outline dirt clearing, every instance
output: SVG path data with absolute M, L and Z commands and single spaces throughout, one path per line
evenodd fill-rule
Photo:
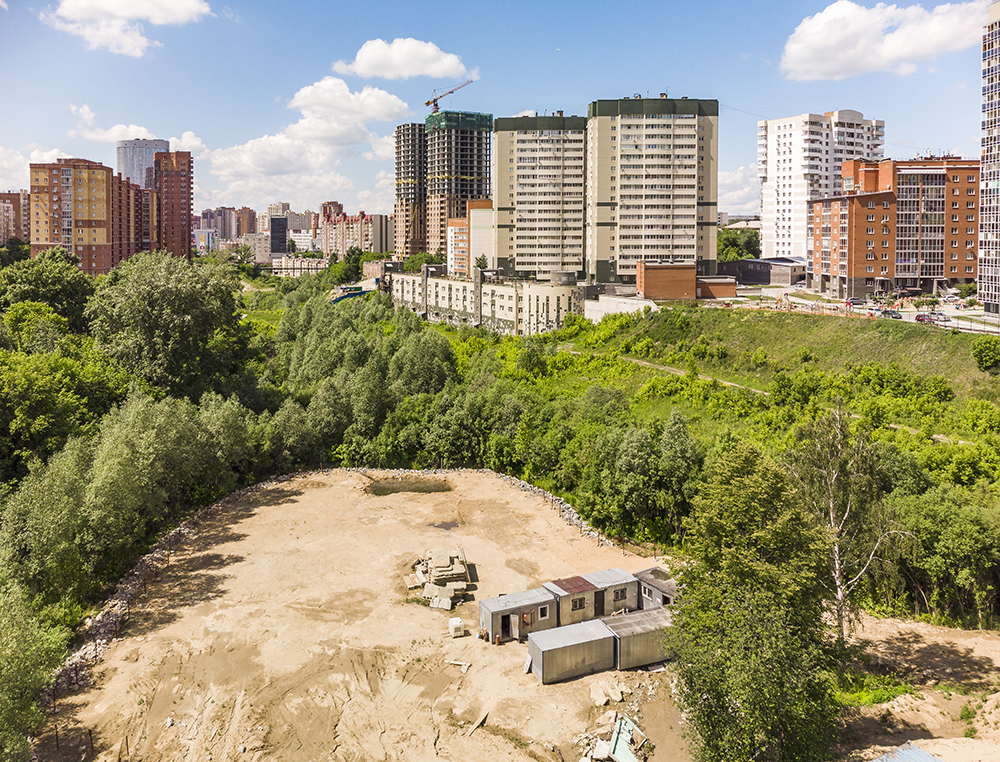
M 650 566 L 650 560 L 599 544 L 568 523 L 539 496 L 518 489 L 497 475 L 473 471 L 442 474 L 450 491 L 436 483 L 401 492 L 358 472 L 334 470 L 294 478 L 219 509 L 197 524 L 195 536 L 174 549 L 169 566 L 132 608 L 131 616 L 96 670 L 96 687 L 61 698 L 38 746 L 39 759 L 78 759 L 93 746 L 97 759 L 200 760 L 421 760 L 426 759 L 579 760 L 582 749 L 573 743 L 606 709 L 592 706 L 590 684 L 614 679 L 632 691 L 617 708 L 650 706 L 650 736 L 657 745 L 656 759 L 683 760 L 678 716 L 669 698 L 666 673 L 607 673 L 548 687 L 523 672 L 525 645 L 492 646 L 477 639 L 477 600 L 535 587 L 548 580 L 617 566 L 631 572 Z M 474 573 L 469 600 L 450 613 L 413 603 L 401 579 L 413 562 L 429 548 L 451 549 L 461 544 Z M 459 615 L 471 634 L 456 640 L 447 636 L 447 619 Z M 472 663 L 466 673 L 446 660 Z M 484 725 L 470 733 L 470 726 L 486 712 Z

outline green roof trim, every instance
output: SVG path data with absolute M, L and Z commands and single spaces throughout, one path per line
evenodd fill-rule
M 575 130 L 580 131 L 586 129 L 587 119 L 583 117 L 573 116 L 569 117 L 551 116 L 523 116 L 519 117 L 498 118 L 493 122 L 493 132 L 516 131 L 561 130 L 566 131 Z
M 426 116 L 425 121 L 425 130 L 444 129 L 464 129 L 490 131 L 493 119 L 492 114 L 488 114 L 472 112 L 443 111 Z
M 719 100 L 655 98 L 626 98 L 615 100 L 597 100 L 588 105 L 588 118 L 599 116 L 670 114 L 689 114 L 699 116 L 717 117 L 719 113 Z

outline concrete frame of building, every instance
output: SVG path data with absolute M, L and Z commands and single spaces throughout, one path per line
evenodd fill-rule
M 422 122 L 397 125 L 395 132 L 395 195 L 394 218 L 394 251 L 398 257 L 408 257 L 427 249 L 427 220 L 426 216 L 427 184 L 427 146 L 425 126 Z

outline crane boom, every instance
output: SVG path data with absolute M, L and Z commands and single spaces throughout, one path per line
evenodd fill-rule
M 433 98 L 427 101 L 423 105 L 432 107 L 432 113 L 436 113 L 439 111 L 438 102 L 440 99 L 472 83 L 474 80 L 469 80 L 450 89 L 439 95 L 437 93 L 435 88 Z

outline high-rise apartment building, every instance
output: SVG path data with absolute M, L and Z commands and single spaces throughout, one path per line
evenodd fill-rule
M 426 204 L 427 178 L 427 144 L 424 124 L 418 123 L 399 124 L 395 130 L 395 193 L 394 216 L 394 250 L 398 258 L 411 256 L 427 249 Z
M 584 269 L 584 202 L 586 117 L 565 117 L 558 111 L 555 116 L 499 118 L 494 121 L 493 173 L 495 210 L 495 264 L 507 274 L 548 280 L 552 272 L 575 271 L 582 277 Z
M 288 253 L 288 233 L 287 218 L 283 215 L 281 216 L 273 216 L 269 218 L 270 250 L 271 255 Z
M 170 152 L 169 141 L 154 139 L 134 139 L 117 141 L 117 172 L 141 188 L 148 189 L 153 187 L 153 170 L 155 153 Z
M 931 293 L 963 283 L 974 282 L 977 276 L 979 209 L 979 160 L 948 156 L 899 161 L 885 160 L 880 162 L 844 161 L 842 175 L 843 193 L 812 202 L 813 244 L 807 271 L 807 286 L 839 298 L 864 297 L 874 293 L 903 294 Z
M 393 244 L 393 231 L 390 216 L 377 214 L 371 215 L 362 211 L 356 215 L 338 214 L 324 224 L 322 230 L 321 243 L 324 253 L 333 259 L 342 261 L 350 248 L 355 247 L 360 248 L 363 252 L 386 253 L 390 251 Z
M 989 8 L 988 24 L 984 31 L 982 51 L 982 84 L 981 165 L 978 279 L 978 296 L 988 313 L 1000 314 L 1000 2 L 993 2 Z
M 220 208 L 203 210 L 200 215 L 200 228 L 216 230 L 218 240 L 225 241 L 234 240 L 237 236 L 237 213 L 235 209 L 230 207 L 218 207 Z
M 853 159 L 876 161 L 883 157 L 884 121 L 866 119 L 859 111 L 839 110 L 818 114 L 806 114 L 758 122 L 758 148 L 757 171 L 761 186 L 761 245 L 763 257 L 807 257 L 811 235 L 809 216 L 811 201 L 841 193 L 841 163 Z
M 248 207 L 242 207 L 236 211 L 236 237 L 241 238 L 245 235 L 256 233 L 256 212 Z
M 192 245 L 192 231 L 194 162 L 190 152 L 168 152 L 156 154 L 154 158 L 154 187 L 159 195 L 159 243 L 161 248 L 178 257 L 190 257 Z
M 467 216 L 467 201 L 490 199 L 490 187 L 492 114 L 449 111 L 441 111 L 430 115 L 425 120 L 427 152 L 427 193 L 426 198 L 427 252 L 444 255 L 447 248 L 447 225 L 449 219 Z
M 718 147 L 718 100 L 672 99 L 663 94 L 659 97 L 593 101 L 588 108 L 585 169 L 585 269 L 588 282 L 635 282 L 637 263 L 664 261 L 696 263 L 698 275 L 716 274 Z
M 0 200 L 0 247 L 5 246 L 10 239 L 15 237 L 15 215 L 13 206 L 9 201 Z
M 31 182 L 31 256 L 60 245 L 78 257 L 81 270 L 91 275 L 105 274 L 140 249 L 142 236 L 142 192 L 139 186 L 124 179 L 102 164 L 84 159 L 62 158 L 53 163 L 34 163 L 30 164 Z
M 9 203 L 12 209 L 13 219 L 13 231 L 12 236 L 18 238 L 24 242 L 30 242 L 29 220 L 30 194 L 28 190 L 20 190 L 0 193 L 0 203 Z

